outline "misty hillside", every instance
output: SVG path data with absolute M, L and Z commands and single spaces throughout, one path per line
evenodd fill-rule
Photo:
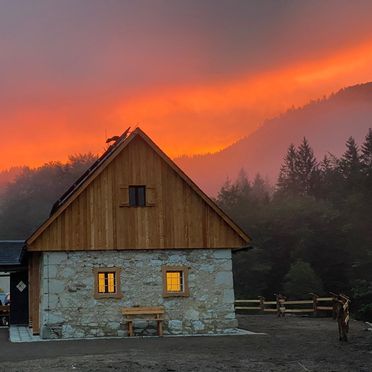
M 254 133 L 217 153 L 190 157 L 181 157 L 176 159 L 177 164 L 188 174 L 210 195 L 216 195 L 221 186 L 227 178 L 234 179 L 241 168 L 245 169 L 251 178 L 258 172 L 263 176 L 267 176 L 271 182 L 275 182 L 284 156 L 290 143 L 298 144 L 305 135 L 320 160 L 328 151 L 337 156 L 345 150 L 345 141 L 351 134 L 359 144 L 372 126 L 372 83 L 366 83 L 346 88 L 324 99 L 312 102 L 301 108 L 290 110 L 278 117 L 267 121 Z
M 22 167 L 12 167 L 12 168 L 5 170 L 0 171 L 0 196 L 4 191 L 7 184 L 15 179 L 21 173 L 24 168 Z

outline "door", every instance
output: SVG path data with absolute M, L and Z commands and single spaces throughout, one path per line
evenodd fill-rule
M 10 273 L 10 295 L 11 299 L 10 310 L 10 324 L 19 325 L 28 325 L 28 271 L 20 271 L 22 272 Z

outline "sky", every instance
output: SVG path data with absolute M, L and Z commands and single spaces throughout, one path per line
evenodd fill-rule
M 127 0 L 0 0 L 0 124 L 2 143 L 0 169 L 22 165 L 37 166 L 49 161 L 65 161 L 70 154 L 90 152 L 100 153 L 104 150 L 106 137 L 122 133 L 129 126 L 139 126 L 172 157 L 217 151 L 250 134 L 267 119 L 275 116 L 293 106 L 299 106 L 347 86 L 372 80 L 372 1 L 228 0 Z

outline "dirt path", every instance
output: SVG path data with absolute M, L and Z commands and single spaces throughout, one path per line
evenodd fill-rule
M 372 372 L 372 332 L 367 332 L 364 323 L 351 321 L 350 343 L 340 343 L 337 338 L 337 324 L 330 319 L 320 319 L 289 317 L 280 319 L 269 315 L 267 316 L 239 316 L 240 327 L 257 332 L 264 332 L 268 335 L 258 335 L 215 337 L 194 337 L 96 340 L 92 341 L 69 341 L 16 344 L 12 344 L 6 341 L 6 334 L 1 329 L 0 336 L 0 371 L 111 371 L 115 370 L 134 371 L 262 371 L 319 371 Z

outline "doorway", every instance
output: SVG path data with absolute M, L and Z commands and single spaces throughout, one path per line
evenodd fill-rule
M 10 274 L 10 299 L 11 297 L 10 306 L 10 325 L 28 325 L 29 318 L 28 299 L 28 273 L 26 270 L 24 271 L 15 272 Z

